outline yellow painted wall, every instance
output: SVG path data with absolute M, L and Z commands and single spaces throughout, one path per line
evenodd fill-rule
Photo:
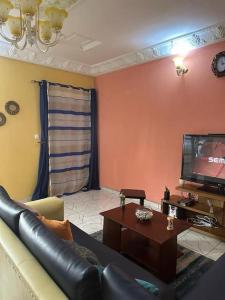
M 89 88 L 94 87 L 94 78 L 77 74 L 54 69 L 3 58 L 0 58 L 0 111 L 6 114 L 7 120 L 6 125 L 0 127 L 0 184 L 6 188 L 12 198 L 16 200 L 20 200 L 29 199 L 33 191 L 36 184 L 39 155 L 39 144 L 34 139 L 35 133 L 40 133 L 39 110 L 39 85 L 30 83 L 32 79 L 39 80 L 45 80 Z M 5 103 L 10 100 L 14 100 L 18 102 L 21 110 L 18 115 L 12 116 L 8 115 L 5 111 Z

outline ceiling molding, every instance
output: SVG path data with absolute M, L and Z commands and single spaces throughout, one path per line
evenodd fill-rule
M 185 41 L 192 45 L 195 49 L 225 40 L 225 21 L 224 23 L 215 25 L 177 38 L 175 39 L 166 41 L 159 44 L 148 47 L 135 52 L 130 53 L 93 65 L 89 65 L 74 61 L 68 60 L 64 58 L 41 53 L 34 49 L 29 49 L 21 51 L 18 50 L 14 52 L 10 50 L 10 44 L 0 41 L 0 56 L 45 66 L 63 70 L 71 72 L 80 73 L 85 75 L 96 76 L 129 67 L 135 65 L 158 59 L 172 55 L 172 49 L 174 44 L 178 41 Z
M 223 24 L 219 24 L 205 28 L 201 30 L 173 39 L 163 42 L 159 44 L 148 47 L 144 49 L 115 58 L 92 66 L 91 71 L 94 76 L 104 74 L 135 65 L 144 63 L 150 61 L 173 55 L 172 53 L 173 45 L 177 42 L 181 41 L 183 42 L 187 42 L 195 49 L 215 43 L 225 40 L 225 21 Z
M 92 67 L 89 65 L 78 62 L 65 59 L 61 57 L 52 56 L 45 53 L 42 53 L 34 48 L 32 49 L 26 49 L 22 51 L 18 50 L 12 51 L 10 49 L 11 46 L 7 43 L 1 41 L 0 44 L 0 56 L 2 56 L 8 58 L 26 62 L 45 66 L 48 67 L 59 69 L 71 72 L 78 73 L 86 75 L 91 75 L 92 77 Z

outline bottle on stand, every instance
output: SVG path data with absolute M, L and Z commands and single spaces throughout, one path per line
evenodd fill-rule
M 125 206 L 125 198 L 126 198 L 124 194 L 120 193 L 120 205 L 124 210 Z
M 168 188 L 168 187 L 165 186 L 164 196 L 164 200 L 169 200 L 170 198 L 170 192 Z

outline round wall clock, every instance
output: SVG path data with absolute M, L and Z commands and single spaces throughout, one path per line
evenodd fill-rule
M 0 126 L 1 126 L 5 125 L 6 121 L 6 118 L 4 114 L 0 112 Z
M 225 76 L 225 51 L 218 53 L 214 58 L 212 64 L 212 70 L 214 74 L 218 77 L 220 77 Z
M 15 115 L 19 112 L 20 108 L 17 102 L 13 101 L 8 101 L 5 105 L 5 109 L 7 113 L 11 115 Z

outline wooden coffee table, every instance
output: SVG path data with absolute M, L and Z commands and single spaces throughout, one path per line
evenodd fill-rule
M 126 204 L 124 208 L 120 207 L 100 213 L 104 218 L 103 235 L 103 243 L 115 250 L 131 258 L 149 270 L 162 280 L 168 282 L 172 281 L 176 275 L 177 243 L 177 235 L 191 227 L 191 225 L 184 221 L 177 219 L 174 220 L 174 230 L 170 231 L 166 230 L 167 224 L 167 216 L 159 212 L 155 211 L 151 220 L 144 223 L 138 221 L 135 215 L 135 209 L 143 207 L 134 203 Z

